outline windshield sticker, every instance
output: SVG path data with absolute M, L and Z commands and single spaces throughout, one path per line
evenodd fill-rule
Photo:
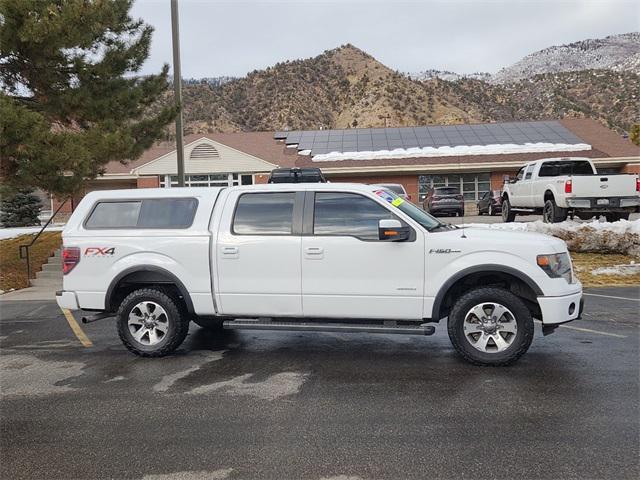
M 397 207 L 401 205 L 404 201 L 403 199 L 392 194 L 385 190 L 376 190 L 374 193 L 388 203 L 390 203 L 392 206 Z

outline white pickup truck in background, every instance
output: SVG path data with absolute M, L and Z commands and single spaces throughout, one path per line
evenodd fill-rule
M 141 356 L 163 356 L 175 350 L 186 337 L 190 321 L 207 328 L 419 334 L 428 336 L 434 332 L 433 322 L 446 318 L 449 337 L 457 351 L 470 362 L 486 365 L 504 365 L 514 361 L 527 351 L 534 334 L 533 318 L 541 319 L 545 335 L 560 324 L 579 318 L 582 304 L 582 286 L 574 275 L 567 247 L 563 240 L 540 234 L 448 226 L 384 187 L 355 184 L 304 183 L 259 185 L 224 188 L 185 188 L 97 191 L 85 195 L 63 230 L 63 290 L 56 294 L 60 307 L 94 312 L 86 322 L 115 316 L 120 337 L 127 348 Z
M 591 161 L 586 158 L 550 158 L 531 162 L 522 167 L 514 180 L 505 184 L 503 191 L 502 214 L 504 222 L 513 222 L 517 214 L 525 215 L 542 213 L 544 222 L 553 223 L 564 221 L 571 214 L 585 220 L 596 216 L 605 215 L 607 221 L 615 221 L 629 218 L 630 213 L 637 211 L 640 204 L 640 181 L 636 174 L 599 174 Z

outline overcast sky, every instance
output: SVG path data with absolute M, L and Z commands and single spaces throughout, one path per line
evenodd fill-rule
M 640 3 L 636 0 L 527 1 L 511 0 L 455 1 L 402 0 L 398 1 L 318 0 L 277 1 L 273 0 L 179 0 L 182 68 L 183 77 L 241 76 L 255 69 L 261 69 L 283 60 L 312 57 L 342 44 L 351 43 L 372 55 L 389 67 L 404 72 L 415 72 L 431 68 L 466 73 L 485 71 L 493 73 L 532 52 L 552 45 L 640 30 Z M 143 73 L 157 72 L 163 63 L 171 63 L 171 29 L 169 0 L 137 0 L 131 13 L 155 27 L 152 50 Z

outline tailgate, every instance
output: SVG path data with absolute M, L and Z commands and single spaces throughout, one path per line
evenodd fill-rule
M 632 197 L 637 195 L 636 188 L 636 175 L 630 174 L 599 175 L 571 176 L 573 186 L 572 197 Z

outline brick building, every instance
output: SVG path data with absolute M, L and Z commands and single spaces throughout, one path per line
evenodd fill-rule
M 591 158 L 601 173 L 640 173 L 640 148 L 613 131 L 590 119 L 565 119 L 548 121 L 497 123 L 468 125 L 278 132 L 245 132 L 190 135 L 185 138 L 185 169 L 187 186 L 229 186 L 266 182 L 270 170 L 279 167 L 319 167 L 331 182 L 402 183 L 413 200 L 419 202 L 431 186 L 456 185 L 463 193 L 466 201 L 471 204 L 486 191 L 500 189 L 506 177 L 514 174 L 526 162 L 541 158 L 575 156 Z M 159 144 L 144 153 L 142 157 L 125 165 L 115 161 L 107 165 L 105 174 L 89 184 L 86 190 L 161 187 L 169 188 L 177 184 L 176 152 L 173 144 Z

